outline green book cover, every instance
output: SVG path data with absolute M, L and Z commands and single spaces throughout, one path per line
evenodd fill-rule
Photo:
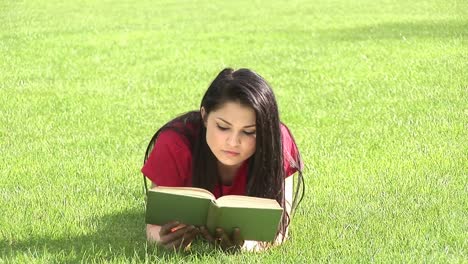
M 151 224 L 162 225 L 168 222 L 175 220 L 185 224 L 191 224 L 197 226 L 206 226 L 211 233 L 214 234 L 215 228 L 220 227 L 230 233 L 236 227 L 240 228 L 241 234 L 245 240 L 270 241 L 275 239 L 282 213 L 283 210 L 275 200 L 271 199 L 233 195 L 223 196 L 216 200 L 213 194 L 203 189 L 190 187 L 158 187 L 148 191 L 146 213 L 146 223 Z
M 180 223 L 191 224 L 197 226 L 205 225 L 206 224 L 209 206 L 214 198 L 214 196 L 207 191 L 202 189 L 199 191 L 191 188 L 179 187 L 156 187 L 158 188 L 149 190 L 147 194 L 146 213 L 146 223 L 148 224 L 163 225 L 171 221 L 179 221 Z
M 279 205 L 276 200 L 243 196 L 224 196 L 215 201 L 210 204 L 210 208 L 208 212 L 207 222 L 206 226 L 212 234 L 218 226 L 230 234 L 235 227 L 240 228 L 243 239 L 247 240 L 266 241 L 272 241 L 275 239 L 283 209 Z

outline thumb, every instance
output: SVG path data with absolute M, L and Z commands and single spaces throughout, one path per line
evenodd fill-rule
M 242 246 L 244 243 L 244 239 L 242 237 L 241 232 L 239 228 L 235 228 L 233 229 L 232 240 L 234 245 L 238 245 Z
M 205 226 L 201 226 L 200 229 L 200 233 L 202 236 L 204 238 L 211 243 L 214 243 L 215 241 L 214 237 L 211 235 Z

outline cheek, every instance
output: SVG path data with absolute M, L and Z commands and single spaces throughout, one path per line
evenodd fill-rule
M 206 132 L 206 138 L 207 142 L 210 147 L 215 147 L 213 146 L 218 145 L 222 142 L 223 136 L 221 132 L 214 128 L 208 128 Z
M 256 149 L 256 139 L 254 137 L 250 137 L 250 138 L 246 140 L 246 150 L 250 153 L 254 153 Z
M 207 128 L 206 135 L 206 140 L 209 147 L 212 148 L 213 140 L 213 136 L 210 130 L 208 129 Z

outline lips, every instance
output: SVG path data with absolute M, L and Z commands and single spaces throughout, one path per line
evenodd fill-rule
M 235 156 L 240 155 L 240 153 L 235 151 L 223 150 L 224 153 L 230 156 Z

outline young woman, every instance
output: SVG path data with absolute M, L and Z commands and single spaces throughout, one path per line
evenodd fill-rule
M 190 186 L 203 188 L 210 191 L 217 197 L 234 194 L 276 199 L 285 210 L 279 227 L 276 243 L 282 243 L 287 236 L 291 213 L 301 200 L 304 192 L 302 181 L 302 164 L 298 149 L 291 134 L 286 126 L 280 122 L 277 104 L 272 90 L 266 81 L 253 71 L 246 69 L 233 70 L 228 68 L 221 71 L 208 88 L 201 102 L 200 110 L 187 113 L 172 120 L 157 131 L 148 147 L 142 172 L 152 182 L 151 189 L 160 186 Z M 205 227 L 195 227 L 176 222 L 170 222 L 162 226 L 147 225 L 147 239 L 167 248 L 186 248 L 197 235 L 225 249 L 238 248 L 257 250 L 265 248 L 266 244 L 242 240 L 242 230 L 235 229 L 231 237 L 227 235 L 228 230 L 217 229 L 214 235 L 209 234 Z M 298 177 L 294 191 L 292 175 L 297 171 Z

